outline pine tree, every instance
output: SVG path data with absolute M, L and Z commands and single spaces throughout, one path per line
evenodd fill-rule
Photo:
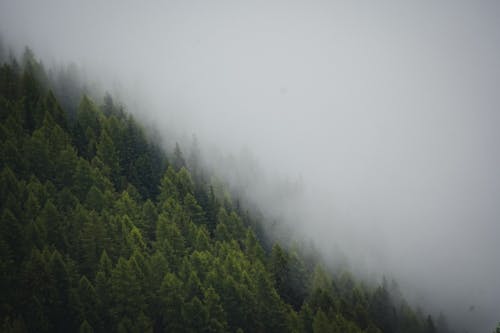
M 91 325 L 85 320 L 84 320 L 80 326 L 79 329 L 79 333 L 93 333 L 94 331 Z
M 55 250 L 50 258 L 48 265 L 51 278 L 51 283 L 49 290 L 52 306 L 48 307 L 50 320 L 55 326 L 55 330 L 60 332 L 72 330 L 72 325 L 74 318 L 71 317 L 75 314 L 68 311 L 71 307 L 69 298 L 71 285 L 70 277 L 67 268 L 67 266 L 59 252 Z
M 333 333 L 338 332 L 333 326 L 331 322 L 323 311 L 321 309 L 317 311 L 316 315 L 315 315 L 312 323 L 313 333 Z
M 68 129 L 67 116 L 60 106 L 56 99 L 56 98 L 50 89 L 44 100 L 44 109 L 51 115 L 57 125 L 58 124 L 62 129 L 66 130 Z
M 206 219 L 205 214 L 203 210 L 198 204 L 195 198 L 192 194 L 188 193 L 184 198 L 183 203 L 184 201 L 184 207 L 192 221 L 196 224 L 199 225 L 203 225 L 206 223 Z
M 173 165 L 175 169 L 175 170 L 179 170 L 187 165 L 185 161 L 182 153 L 178 143 L 176 141 L 174 152 L 173 161 Z
M 114 319 L 118 321 L 122 317 L 135 318 L 140 312 L 145 310 L 145 299 L 141 289 L 141 285 L 138 279 L 137 272 L 134 268 L 135 263 L 132 261 L 127 261 L 121 256 L 112 272 L 111 279 L 111 288 L 113 304 L 111 309 L 111 313 Z
M 204 289 L 204 299 L 203 303 L 208 314 L 208 322 L 206 325 L 206 332 L 226 332 L 227 328 L 226 314 L 220 302 L 220 297 L 212 287 Z
M 184 298 L 181 292 L 182 288 L 182 283 L 173 273 L 167 273 L 165 276 L 160 289 L 160 293 L 162 308 L 162 314 L 161 325 L 163 331 L 172 332 L 183 332 L 185 327 L 182 314 L 184 305 Z
M 142 208 L 142 221 L 141 230 L 146 239 L 150 242 L 155 240 L 155 232 L 158 216 L 156 208 L 152 201 L 149 198 L 144 204 Z
M 163 203 L 170 198 L 177 200 L 179 199 L 179 193 L 176 184 L 177 180 L 177 175 L 171 165 L 166 171 L 161 180 L 160 188 L 159 189 L 160 193 L 158 199 L 159 203 Z
M 79 312 L 80 317 L 84 319 L 85 322 L 93 327 L 100 327 L 103 325 L 99 320 L 99 314 L 97 311 L 99 308 L 99 300 L 95 289 L 91 282 L 83 275 L 79 282 L 77 292 L 79 300 L 80 306 Z
M 48 243 L 53 245 L 57 248 L 62 250 L 67 248 L 68 244 L 67 245 L 66 235 L 63 217 L 62 217 L 54 204 L 50 198 L 45 204 L 44 207 L 37 218 L 36 222 L 42 229 L 47 231 L 47 239 Z
M 164 255 L 168 262 L 170 267 L 178 268 L 180 264 L 181 258 L 183 257 L 185 249 L 185 241 L 181 233 L 176 224 L 172 223 L 164 214 L 160 214 L 158 221 L 156 235 L 156 241 L 155 245 L 158 250 Z
M 375 323 L 383 332 L 387 332 L 389 333 L 394 331 L 395 316 L 395 312 L 393 306 L 391 298 L 386 288 L 385 278 L 383 285 L 377 288 L 372 296 L 370 303 L 370 314 L 373 319 Z
M 104 164 L 103 174 L 111 179 L 117 189 L 120 182 L 120 174 L 121 174 L 118 156 L 116 149 L 110 137 L 106 131 L 102 131 L 97 148 L 96 154 L 99 158 Z
M 25 255 L 26 247 L 26 241 L 24 235 L 24 231 L 21 224 L 11 211 L 7 208 L 8 209 L 4 209 L 1 215 L 0 234 L 0 238 L 3 244 L 4 249 L 3 250 L 6 256 L 12 259 L 17 262 L 20 262 Z

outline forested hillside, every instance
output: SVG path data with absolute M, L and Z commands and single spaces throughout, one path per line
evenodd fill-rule
M 95 101 L 81 90 L 77 94 L 80 103 L 71 106 L 72 98 L 64 92 L 72 83 L 54 74 L 48 74 L 28 49 L 22 58 L 4 60 L 0 68 L 0 206 L 0 331 L 5 332 L 351 332 L 448 332 L 444 318 L 437 318 L 415 311 L 398 295 L 396 287 L 384 280 L 377 287 L 369 287 L 345 272 L 330 273 L 320 262 L 310 259 L 289 244 L 264 244 L 256 229 L 260 222 L 214 190 L 209 176 L 204 174 L 195 163 L 187 163 L 180 148 L 171 153 L 162 151 L 136 120 L 108 96 L 101 101 Z

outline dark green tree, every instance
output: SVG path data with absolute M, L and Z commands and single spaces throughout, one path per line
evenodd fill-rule
M 184 167 L 186 167 L 186 163 L 181 150 L 178 143 L 176 142 L 174 150 L 173 159 L 173 165 L 175 169 L 175 170 L 179 170 Z

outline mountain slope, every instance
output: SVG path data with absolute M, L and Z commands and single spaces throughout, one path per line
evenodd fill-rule
M 255 233 L 250 218 L 217 193 L 195 165 L 187 165 L 178 145 L 170 158 L 148 138 L 142 127 L 107 95 L 100 107 L 81 91 L 72 91 L 70 96 L 82 96 L 78 106 L 68 107 L 73 100 L 59 91 L 53 94 L 54 81 L 28 49 L 19 64 L 15 58 L 3 63 L 0 69 L 0 138 L 1 142 L 0 181 L 1 222 L 0 233 L 0 326 L 4 332 L 69 332 L 73 331 L 170 332 L 426 332 L 447 331 L 443 319 L 434 323 L 432 317 L 413 311 L 404 300 L 393 297 L 393 286 L 385 282 L 373 289 L 355 280 L 346 272 L 334 276 L 317 262 L 306 261 L 300 250 L 288 250 L 278 244 L 264 246 Z

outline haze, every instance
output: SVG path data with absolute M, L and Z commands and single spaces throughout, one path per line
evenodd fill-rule
M 241 151 L 250 151 L 267 177 L 244 183 L 248 195 L 270 213 L 284 217 L 299 236 L 313 239 L 326 259 L 337 260 L 337 249 L 349 258 L 353 271 L 394 276 L 411 299 L 448 314 L 451 321 L 475 332 L 490 332 L 500 318 L 500 24 L 500 3 L 496 1 L 420 1 L 416 2 L 320 1 L 0 1 L 0 30 L 6 42 L 19 48 L 28 44 L 47 65 L 74 62 L 86 70 L 89 77 L 101 80 L 129 105 L 128 110 L 181 141 L 195 133 L 204 147 L 215 146 L 224 154 L 241 155 Z M 300 180 L 300 196 L 288 201 L 280 197 L 275 179 Z M 207 163 L 224 171 L 223 166 L 206 151 Z

